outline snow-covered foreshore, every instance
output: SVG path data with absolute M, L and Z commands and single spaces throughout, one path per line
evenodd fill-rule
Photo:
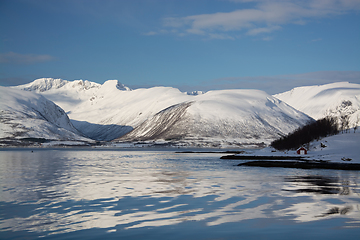
M 254 150 L 246 151 L 243 153 L 230 156 L 224 156 L 223 159 L 232 159 L 253 160 L 255 159 L 260 160 L 272 160 L 276 161 L 281 160 L 295 160 L 300 162 L 312 164 L 314 163 L 331 164 L 339 163 L 346 164 L 360 164 L 360 132 L 353 131 L 355 129 L 351 129 L 346 132 L 340 133 L 337 135 L 326 137 L 312 142 L 307 146 L 308 148 L 307 154 L 303 155 L 297 154 L 296 150 L 278 151 L 271 147 L 269 147 L 259 150 Z M 284 161 L 283 167 L 291 167 Z M 264 162 L 263 166 L 268 166 L 268 162 Z M 282 167 L 280 163 L 279 167 Z M 298 167 L 294 165 L 293 167 Z
M 324 160 L 334 162 L 343 162 L 360 163 L 360 132 L 356 131 L 355 134 L 353 128 L 346 133 L 340 133 L 340 134 L 324 138 L 318 141 L 313 142 L 310 144 L 310 148 L 308 152 L 308 158 L 313 159 Z

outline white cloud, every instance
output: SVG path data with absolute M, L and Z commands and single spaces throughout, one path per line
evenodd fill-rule
M 235 37 L 229 36 L 231 35 L 223 34 L 210 33 L 209 36 L 211 39 L 224 39 L 235 40 Z
M 229 37 L 234 32 L 245 31 L 247 35 L 252 36 L 263 33 L 268 34 L 276 30 L 280 30 L 282 25 L 291 24 L 300 24 L 304 25 L 314 19 L 324 18 L 347 13 L 353 10 L 360 10 L 360 0 L 274 0 L 270 1 L 264 0 L 229 0 L 234 2 L 234 6 L 241 8 L 230 12 L 219 12 L 215 13 L 194 15 L 182 17 L 173 17 L 163 19 L 163 27 L 167 29 L 176 29 L 178 34 L 186 35 L 191 34 L 207 36 L 211 39 L 211 34 L 222 34 L 227 32 Z M 252 8 L 241 9 L 243 3 L 252 4 Z
M 256 28 L 252 29 L 247 32 L 247 35 L 253 35 L 251 36 L 257 35 L 263 33 L 270 33 L 276 30 L 280 30 L 282 28 L 279 26 L 270 26 L 272 27 Z
M 21 54 L 12 52 L 7 52 L 9 53 L 1 53 L 0 56 L 0 63 L 15 64 L 33 64 L 43 62 L 51 61 L 55 59 L 55 58 L 49 55 L 26 54 Z
M 196 29 L 187 29 L 186 32 L 192 34 L 200 35 L 204 35 L 206 33 L 202 30 Z

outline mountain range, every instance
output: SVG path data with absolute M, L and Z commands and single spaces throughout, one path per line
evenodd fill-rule
M 167 87 L 158 87 L 137 89 L 133 90 L 125 86 L 116 80 L 109 80 L 102 84 L 82 80 L 68 81 L 60 79 L 42 78 L 27 84 L 14 87 L 2 87 L 1 111 L 0 124 L 3 133 L 0 138 L 17 138 L 27 136 L 39 137 L 48 139 L 89 140 L 121 142 L 149 142 L 182 146 L 215 147 L 258 145 L 265 145 L 305 124 L 328 114 L 350 114 L 351 124 L 356 124 L 360 107 L 359 97 L 360 91 L 359 84 L 342 83 L 296 88 L 288 92 L 272 96 L 262 91 L 256 90 L 222 90 L 203 92 L 184 93 L 175 88 Z M 24 125 L 29 120 L 25 117 L 33 110 L 41 112 L 43 117 L 50 120 L 48 124 L 65 130 L 72 133 L 71 138 L 68 134 L 52 136 L 51 131 L 26 128 L 21 131 L 9 123 L 16 121 Z M 61 116 L 68 116 L 67 124 L 60 124 L 51 117 L 45 117 L 47 112 L 52 112 L 48 109 L 63 109 Z M 36 108 L 32 105 L 35 101 L 39 101 Z M 54 105 L 50 108 L 48 102 L 52 101 Z M 18 109 L 16 113 L 7 110 Z M 11 102 L 7 101 L 8 98 L 13 98 Z M 2 115 L 5 110 L 7 115 Z M 41 129 L 50 129 L 45 127 Z

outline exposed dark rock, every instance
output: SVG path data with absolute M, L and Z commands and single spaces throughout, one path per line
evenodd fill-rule
M 226 155 L 228 156 L 223 156 L 219 159 L 225 159 L 244 160 L 299 160 L 308 161 L 302 157 L 298 156 L 258 156 L 240 155 Z
M 360 170 L 360 164 L 350 163 L 341 163 L 319 162 L 310 162 L 290 161 L 249 161 L 251 162 L 247 162 L 239 164 L 238 166 L 247 166 L 268 167 L 276 167 L 291 168 L 312 169 L 327 169 L 348 170 Z

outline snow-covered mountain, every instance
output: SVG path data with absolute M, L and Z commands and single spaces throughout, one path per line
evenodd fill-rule
M 319 119 L 328 116 L 332 116 L 339 117 L 349 115 L 349 127 L 353 127 L 360 124 L 360 84 L 354 84 L 346 82 L 338 82 L 335 83 L 317 86 L 310 86 L 298 87 L 286 92 L 274 95 L 277 98 L 285 102 L 291 106 L 301 111 L 315 119 Z
M 255 90 L 222 90 L 220 91 L 211 91 L 204 94 L 193 97 L 189 100 L 169 107 L 149 118 L 129 133 L 114 141 L 133 141 L 164 140 L 177 144 L 181 143 L 192 146 L 224 146 L 269 143 L 280 136 L 284 134 L 288 133 L 312 120 L 308 116 L 292 108 L 277 99 L 270 96 L 263 91 Z
M 23 90 L 34 91 L 41 94 L 58 105 L 66 111 L 74 126 L 88 137 L 98 140 L 112 140 L 127 133 L 151 116 L 164 109 L 174 104 L 187 100 L 190 96 L 182 93 L 177 89 L 166 87 L 156 87 L 148 89 L 140 89 L 132 90 L 115 80 L 107 80 L 103 85 L 82 80 L 68 81 L 56 79 L 42 78 L 28 84 L 15 87 Z M 55 81 L 59 84 L 51 83 Z M 48 89 L 43 92 L 42 89 Z
M 101 85 L 82 80 L 68 81 L 57 79 L 39 79 L 29 84 L 16 87 L 19 88 L 40 93 L 63 108 L 68 114 L 74 125 L 79 131 L 94 139 L 101 140 L 111 140 L 127 134 L 118 141 L 152 140 L 185 140 L 195 143 L 217 140 L 232 143 L 255 143 L 268 142 L 307 123 L 312 119 L 262 91 L 252 90 L 224 90 L 193 94 L 182 93 L 177 89 L 169 87 L 155 87 L 147 89 L 141 89 L 131 90 L 115 80 L 110 80 Z
M 58 106 L 44 97 L 38 94 L 5 87 L 0 87 L 0 139 L 13 139 L 36 138 L 42 138 L 52 140 L 64 140 L 91 141 L 90 139 L 83 137 L 81 133 L 74 128 L 65 112 Z

